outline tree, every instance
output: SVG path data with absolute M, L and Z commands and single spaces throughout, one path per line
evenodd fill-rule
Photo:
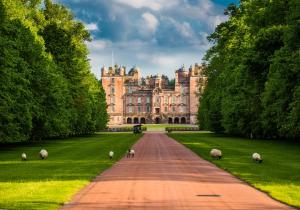
M 299 121 L 297 115 L 299 111 L 298 91 L 299 79 L 299 27 L 300 21 L 299 1 L 284 1 L 278 0 L 268 1 L 254 0 L 256 1 L 242 0 L 239 6 L 229 5 L 225 12 L 229 17 L 228 21 L 221 23 L 208 38 L 214 45 L 207 51 L 204 61 L 206 68 L 205 73 L 208 78 L 208 85 L 202 97 L 198 115 L 200 126 L 218 132 L 223 132 L 234 135 L 263 137 L 270 138 L 285 138 L 289 137 L 296 138 L 299 134 Z

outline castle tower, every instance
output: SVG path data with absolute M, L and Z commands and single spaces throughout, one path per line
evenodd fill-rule
M 197 122 L 197 117 L 199 102 L 199 96 L 200 96 L 199 92 L 200 86 L 199 88 L 200 77 L 202 76 L 200 73 L 201 70 L 202 72 L 202 66 L 199 66 L 196 62 L 195 66 L 191 66 L 189 70 L 189 86 L 190 92 L 189 90 L 190 108 L 190 123 L 192 124 L 196 124 Z
M 122 124 L 123 122 L 123 106 L 124 82 L 124 78 L 125 70 L 123 69 L 118 70 L 118 66 L 116 65 L 113 67 L 109 67 L 108 73 L 106 73 L 106 69 L 104 66 L 101 71 L 102 81 L 102 85 L 104 89 L 106 94 L 107 110 L 110 117 L 109 122 L 109 124 Z

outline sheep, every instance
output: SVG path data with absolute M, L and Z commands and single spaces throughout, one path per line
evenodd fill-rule
M 212 158 L 221 159 L 222 158 L 222 154 L 221 150 L 217 149 L 212 149 L 210 152 L 210 154 Z
M 260 154 L 256 153 L 253 153 L 252 156 L 253 161 L 255 161 L 259 163 L 262 163 L 263 160 Z
M 110 161 L 113 157 L 114 153 L 115 152 L 111 151 L 110 150 L 109 155 Z
M 24 161 L 28 160 L 27 159 L 27 155 L 24 153 L 21 154 L 21 159 Z
M 135 152 L 132 148 L 130 151 L 130 156 L 133 158 L 135 154 Z
M 44 149 L 42 149 L 39 154 L 39 155 L 41 159 L 46 159 L 48 156 L 48 152 Z

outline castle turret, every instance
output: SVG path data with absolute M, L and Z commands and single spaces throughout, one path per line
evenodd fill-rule
M 107 75 L 107 70 L 105 66 L 104 65 L 101 69 L 101 77 L 103 77 Z

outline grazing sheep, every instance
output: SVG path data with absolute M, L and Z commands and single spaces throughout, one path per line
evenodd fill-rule
M 263 160 L 260 154 L 256 153 L 253 153 L 252 155 L 252 159 L 257 162 L 260 163 L 262 163 Z
M 27 160 L 27 155 L 24 153 L 22 153 L 21 158 L 23 161 Z
M 110 161 L 113 157 L 114 153 L 115 152 L 111 151 L 110 150 L 109 155 Z
M 217 159 L 221 159 L 222 158 L 222 154 L 221 150 L 217 149 L 212 149 L 210 152 L 211 157 Z
M 46 159 L 48 156 L 48 152 L 44 149 L 42 149 L 39 154 L 41 159 Z
M 130 156 L 133 158 L 135 154 L 135 152 L 132 148 L 130 151 Z

